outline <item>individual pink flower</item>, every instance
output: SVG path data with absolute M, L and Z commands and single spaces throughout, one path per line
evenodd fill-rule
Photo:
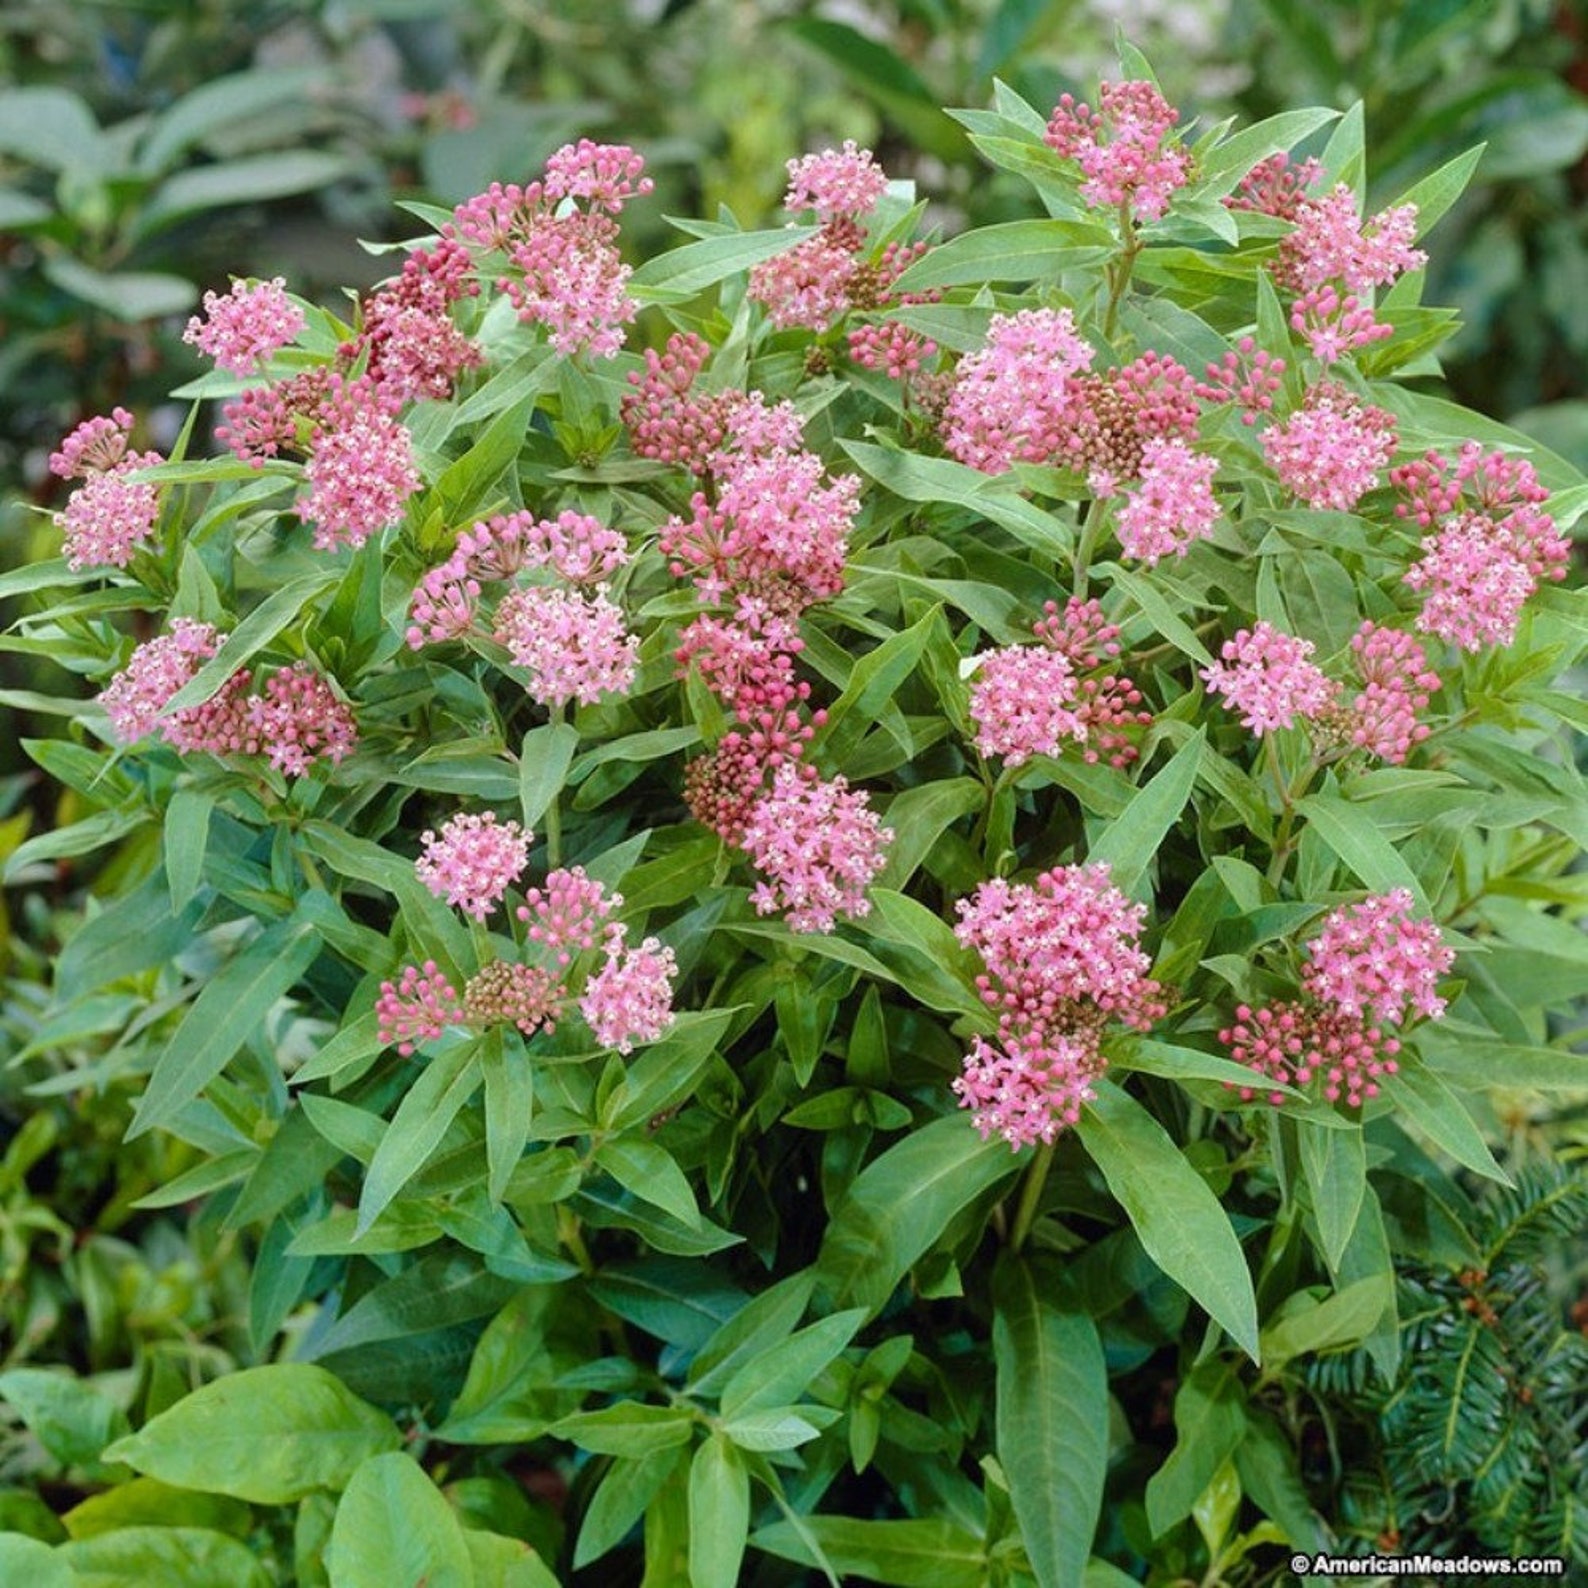
M 1409 634 L 1368 621 L 1363 623 L 1351 642 L 1355 666 L 1364 686 L 1343 713 L 1343 728 L 1351 744 L 1396 765 L 1404 762 L 1412 746 L 1428 736 L 1430 729 L 1417 718 L 1441 683 L 1440 676 L 1429 668 L 1424 648 Z
M 494 636 L 510 653 L 513 663 L 529 671 L 528 693 L 547 707 L 558 708 L 572 700 L 591 705 L 607 694 L 624 694 L 633 686 L 639 640 L 627 631 L 622 612 L 599 591 L 592 596 L 558 587 L 535 586 L 511 590 L 497 606 Z
M 1020 766 L 1033 755 L 1058 756 L 1065 740 L 1082 740 L 1086 730 L 1071 706 L 1077 694 L 1077 683 L 1069 658 L 1057 651 L 1035 645 L 1006 647 L 983 653 L 975 659 L 978 665 L 970 691 L 970 713 L 976 728 L 975 745 L 983 756 L 1002 756 L 1009 767 Z
M 607 938 L 605 964 L 587 980 L 578 1006 L 599 1044 L 627 1055 L 636 1043 L 656 1041 L 673 1021 L 673 981 L 678 971 L 674 951 L 654 937 L 646 937 L 637 948 L 624 945 L 625 928 L 616 925 Z
M 1345 387 L 1327 381 L 1311 388 L 1302 406 L 1282 424 L 1268 428 L 1261 437 L 1265 457 L 1283 485 L 1308 507 L 1346 512 L 1353 510 L 1361 497 L 1380 483 L 1380 473 L 1393 457 L 1396 441 L 1396 420 L 1385 410 L 1361 404 Z
M 345 546 L 355 549 L 403 517 L 406 501 L 421 485 L 408 431 L 367 393 L 349 386 L 332 415 L 317 432 L 305 473 L 309 490 L 294 506 L 300 518 L 315 525 L 314 548 L 333 551 Z
M 790 183 L 783 206 L 791 212 L 814 210 L 821 221 L 843 218 L 854 219 L 871 211 L 886 192 L 887 178 L 869 150 L 858 149 L 854 140 L 846 140 L 841 150 L 830 149 L 787 162 Z
M 1437 981 L 1454 963 L 1454 951 L 1442 943 L 1438 924 L 1428 917 L 1413 917 L 1413 897 L 1408 889 L 1398 889 L 1331 912 L 1318 935 L 1307 944 L 1303 984 L 1316 999 L 1347 1016 L 1400 1026 L 1412 1011 L 1433 1020 L 1443 1014 L 1446 1002 L 1437 995 Z
M 353 750 L 357 741 L 356 723 L 348 706 L 337 697 L 326 680 L 307 663 L 301 662 L 277 670 L 247 702 L 244 711 L 247 733 L 277 769 L 288 776 L 300 776 L 321 757 L 337 763 Z
M 593 948 L 603 933 L 608 916 L 623 903 L 621 895 L 608 892 L 599 881 L 589 878 L 582 866 L 550 871 L 542 888 L 527 889 L 525 904 L 516 911 L 519 920 L 527 923 L 528 939 L 554 952 L 558 966 L 566 967 L 577 953 Z
M 1221 660 L 1200 671 L 1211 692 L 1222 697 L 1229 708 L 1240 713 L 1243 723 L 1257 735 L 1292 726 L 1297 717 L 1317 717 L 1332 704 L 1337 688 L 1309 659 L 1314 649 L 1311 642 L 1278 631 L 1264 621 L 1249 630 L 1243 629 L 1221 647 Z
M 976 979 L 982 998 L 1012 1030 L 1054 1032 L 1090 1029 L 1109 1017 L 1143 1030 L 1163 1014 L 1162 989 L 1146 975 L 1151 963 L 1138 944 L 1146 909 L 1113 886 L 1108 865 L 1054 867 L 1027 885 L 996 877 L 981 884 L 972 896 L 957 903 L 956 938 L 983 958 L 987 972 Z
M 1174 192 L 1185 184 L 1191 173 L 1191 156 L 1182 146 L 1169 142 L 1179 117 L 1151 81 L 1132 80 L 1101 85 L 1097 111 L 1064 94 L 1048 122 L 1044 141 L 1061 156 L 1076 160 L 1082 173 L 1081 195 L 1094 207 L 1116 209 L 1127 203 L 1137 219 L 1156 220 L 1163 216 Z
M 1218 470 L 1218 459 L 1194 450 L 1184 440 L 1154 438 L 1144 447 L 1140 482 L 1117 511 L 1116 526 L 1123 555 L 1153 566 L 1164 557 L 1181 557 L 1197 540 L 1210 539 L 1221 509 L 1211 487 Z
M 115 470 L 91 475 L 70 497 L 55 521 L 63 535 L 68 567 L 74 571 L 93 566 L 127 567 L 135 553 L 152 536 L 160 511 L 157 485 L 129 480 L 124 471 Z
M 870 808 L 866 792 L 851 789 L 842 775 L 828 781 L 807 777 L 798 763 L 786 762 L 777 769 L 770 791 L 755 805 L 743 837 L 743 846 L 763 879 L 750 895 L 759 915 L 781 911 L 793 932 L 831 933 L 839 917 L 861 919 L 871 910 L 866 890 L 881 869 L 893 834 Z
M 526 867 L 531 834 L 514 821 L 499 823 L 494 812 L 479 814 L 458 813 L 443 825 L 440 834 L 427 830 L 421 838 L 423 853 L 414 865 L 417 877 L 433 894 L 478 920 L 485 920 Z
M 448 1026 L 460 1022 L 463 1010 L 456 992 L 434 961 L 430 959 L 421 966 L 406 966 L 397 982 L 383 981 L 375 1007 L 378 1040 L 382 1046 L 395 1044 L 400 1055 L 411 1056 L 418 1044 L 440 1037 Z
M 1235 1024 L 1218 1032 L 1220 1042 L 1230 1050 L 1232 1059 L 1254 1070 L 1253 1086 L 1237 1088 L 1243 1101 L 1251 1101 L 1264 1092 L 1269 1103 L 1281 1107 L 1288 1094 L 1265 1086 L 1265 1082 L 1310 1092 L 1328 1102 L 1358 1108 L 1379 1094 L 1382 1077 L 1397 1073 L 1401 1043 L 1378 1027 L 1335 1009 L 1284 1001 L 1254 1009 L 1244 1004 L 1237 1007 Z
M 118 741 L 130 745 L 162 729 L 161 714 L 170 700 L 190 681 L 203 663 L 215 655 L 224 636 L 218 634 L 213 625 L 179 617 L 172 622 L 171 632 L 140 644 L 99 697 Z
M 1107 1068 L 1095 1032 L 1089 1030 L 1011 1036 L 1001 1048 L 975 1036 L 961 1074 L 951 1084 L 963 1107 L 973 1109 L 973 1122 L 984 1140 L 998 1134 L 1016 1150 L 1038 1142 L 1052 1144 L 1061 1130 L 1078 1122 L 1083 1104 L 1095 1096 L 1092 1083 Z
M 262 367 L 270 356 L 293 341 L 307 323 L 302 310 L 286 295 L 284 277 L 252 284 L 237 279 L 226 296 L 208 290 L 203 297 L 204 315 L 190 318 L 182 339 L 208 355 L 220 368 L 243 377 Z
M 498 960 L 486 963 L 465 987 L 460 1014 L 463 1023 L 479 1028 L 511 1024 L 527 1037 L 539 1031 L 553 1032 L 568 990 L 555 974 L 543 967 Z
M 1291 328 L 1306 340 L 1314 356 L 1325 365 L 1336 363 L 1355 351 L 1394 335 L 1394 326 L 1377 319 L 1371 306 L 1354 294 L 1340 294 L 1334 285 L 1326 284 L 1306 289 L 1295 301 L 1290 316 Z
M 1063 452 L 1078 400 L 1076 377 L 1090 366 L 1096 351 L 1078 334 L 1071 311 L 1062 309 L 1031 309 L 992 317 L 985 346 L 961 359 L 943 415 L 944 446 L 955 459 L 987 473 L 1002 473 L 1018 461 L 1048 463 Z

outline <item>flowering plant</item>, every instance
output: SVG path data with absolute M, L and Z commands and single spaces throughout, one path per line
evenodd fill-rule
M 52 466 L 80 483 L 60 515 L 65 557 L 7 581 L 46 600 L 14 639 L 98 681 L 71 741 L 33 747 L 90 813 L 14 852 L 9 878 L 117 841 L 124 889 L 71 938 L 57 973 L 61 1008 L 120 1000 L 69 1084 L 134 1087 L 132 1133 L 169 1132 L 187 1163 L 158 1200 L 207 1204 L 257 1242 L 247 1317 L 259 1366 L 158 1404 L 104 1454 L 162 1485 L 253 1505 L 283 1582 L 538 1582 L 616 1554 L 628 1579 L 729 1586 L 752 1551 L 883 1583 L 1103 1582 L 1141 1568 L 1218 1577 L 1331 1538 L 1297 1471 L 1305 1360 L 1362 1343 L 1385 1379 L 1401 1371 L 1393 1254 L 1453 1203 L 1459 1172 L 1502 1179 L 1488 1094 L 1588 1085 L 1549 1019 L 1588 986 L 1569 869 L 1584 830 L 1581 781 L 1564 742 L 1581 709 L 1551 682 L 1588 644 L 1578 598 L 1557 588 L 1588 486 L 1559 458 L 1422 390 L 1454 316 L 1419 303 L 1423 239 L 1473 170 L 1463 158 L 1377 212 L 1365 207 L 1360 113 L 1290 112 L 1246 130 L 1187 128 L 1132 54 L 1124 81 L 1044 114 L 1009 92 L 960 118 L 987 159 L 1028 179 L 1045 214 L 933 241 L 917 196 L 852 144 L 790 162 L 787 228 L 687 222 L 691 242 L 631 269 L 620 217 L 649 190 L 639 153 L 583 141 L 452 211 L 408 206 L 430 230 L 346 321 L 267 282 L 212 295 L 188 335 L 216 364 L 168 461 L 120 410 L 68 436 Z M 573 1492 L 532 1512 L 506 1474 L 528 1461 Z M 1142 1385 L 1173 1386 L 1173 1436 L 1149 1418 Z M 229 456 L 197 456 L 205 400 Z M 206 1523 L 215 1562 L 245 1547 Z

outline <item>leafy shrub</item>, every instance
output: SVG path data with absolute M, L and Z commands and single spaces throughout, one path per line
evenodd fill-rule
M 1044 114 L 1009 91 L 958 118 L 990 163 L 1029 182 L 1045 214 L 928 240 L 916 194 L 851 145 L 791 165 L 791 228 L 684 222 L 690 241 L 629 271 L 616 240 L 649 183 L 628 147 L 569 144 L 536 182 L 413 213 L 432 231 L 347 321 L 264 282 L 212 301 L 189 334 L 223 366 L 203 381 L 231 456 L 194 456 L 198 408 L 164 461 L 120 411 L 79 426 L 51 462 L 75 487 L 58 519 L 66 553 L 0 585 L 38 603 L 10 640 L 101 682 L 96 705 L 58 701 L 76 736 L 31 747 L 85 814 L 11 852 L 14 884 L 116 842 L 126 886 L 66 943 L 54 980 L 63 1076 L 137 1097 L 129 1138 L 172 1137 L 192 1158 L 160 1199 L 196 1199 L 255 1244 L 246 1315 L 255 1362 L 170 1405 L 135 1388 L 95 1447 L 58 1452 L 75 1487 L 138 1473 L 73 1510 L 55 1554 L 8 1536 L 0 1561 L 124 1580 L 380 1584 L 617 1581 L 1106 1582 L 1138 1574 L 1243 1581 L 1325 1541 L 1283 1414 L 1320 1355 L 1358 1349 L 1386 1384 L 1402 1365 L 1394 1254 L 1422 1259 L 1456 1173 L 1504 1179 L 1485 1137 L 1488 1093 L 1581 1090 L 1588 1073 L 1549 1024 L 1586 986 L 1574 878 L 1584 804 L 1566 733 L 1581 713 L 1555 681 L 1584 648 L 1580 601 L 1556 588 L 1588 482 L 1517 434 L 1417 389 L 1454 317 L 1420 302 L 1423 235 L 1455 201 L 1473 163 L 1462 157 L 1364 217 L 1362 117 L 1307 110 L 1191 137 L 1130 51 L 1126 83 Z M 96 1000 L 131 996 L 134 1018 L 85 1027 Z

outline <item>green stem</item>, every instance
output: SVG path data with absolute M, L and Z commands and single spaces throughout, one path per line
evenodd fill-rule
M 1103 524 L 1107 516 L 1106 509 L 1102 503 L 1094 499 L 1082 505 L 1080 516 L 1080 536 L 1076 553 L 1072 594 L 1078 599 L 1084 599 L 1087 593 L 1090 564 L 1101 538 Z
M 561 853 L 561 829 L 559 795 L 553 795 L 544 813 L 544 825 L 547 849 L 547 869 L 555 869 L 560 865 Z M 560 704 L 550 709 L 550 720 L 551 724 L 560 725 L 564 720 L 565 707 Z
M 557 1206 L 557 1222 L 559 1238 L 584 1274 L 594 1274 L 595 1266 L 583 1238 L 579 1220 L 565 1204 Z
M 1119 207 L 1120 230 L 1123 247 L 1120 256 L 1109 268 L 1108 276 L 1110 291 L 1103 322 L 1104 340 L 1111 340 L 1122 301 L 1132 275 L 1134 263 L 1142 247 L 1131 212 L 1129 198 L 1122 200 Z
M 1054 1143 L 1046 1143 L 1039 1148 L 1028 1169 L 1022 1186 L 1011 1229 L 1009 1244 L 1010 1251 L 1019 1254 L 1035 1221 L 1042 1193 L 1053 1162 L 1055 1151 Z

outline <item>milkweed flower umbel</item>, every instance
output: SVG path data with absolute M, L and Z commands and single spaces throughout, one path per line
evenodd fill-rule
M 600 1045 L 628 1055 L 636 1043 L 656 1041 L 673 1021 L 673 980 L 678 970 L 673 949 L 662 945 L 656 937 L 647 937 L 636 947 L 626 946 L 624 927 L 616 926 L 607 933 L 605 964 L 587 981 L 578 1006 Z
M 1412 1012 L 1433 1020 L 1444 1014 L 1445 1002 L 1437 995 L 1436 983 L 1452 966 L 1455 952 L 1442 942 L 1438 925 L 1432 919 L 1414 917 L 1411 891 L 1399 889 L 1330 912 L 1320 932 L 1307 944 L 1303 983 L 1314 996 L 1348 1016 L 1373 1018 L 1386 1024 L 1401 1025 Z
M 428 829 L 420 840 L 423 852 L 414 865 L 418 878 L 433 894 L 479 920 L 484 920 L 522 873 L 528 861 L 528 849 L 532 836 L 513 821 L 499 823 L 493 811 L 480 814 L 459 813 L 444 824 L 439 834 Z
M 1265 622 L 1258 622 L 1251 630 L 1241 630 L 1221 647 L 1220 660 L 1200 671 L 1211 693 L 1221 696 L 1230 708 L 1239 712 L 1243 723 L 1258 736 L 1293 725 L 1297 718 L 1317 717 L 1333 703 L 1337 687 L 1308 659 L 1315 650 L 1311 642 L 1281 632 Z
M 1135 218 L 1153 221 L 1164 216 L 1173 194 L 1190 178 L 1190 152 L 1169 140 L 1179 116 L 1149 80 L 1102 83 L 1096 111 L 1065 93 L 1047 123 L 1044 141 L 1060 155 L 1075 160 L 1084 176 L 1080 193 L 1094 207 L 1113 209 L 1128 204 Z
M 275 353 L 292 342 L 307 325 L 303 311 L 287 296 L 283 277 L 250 285 L 242 280 L 235 281 L 227 295 L 206 291 L 203 300 L 204 315 L 190 318 L 182 339 L 208 355 L 218 367 L 241 377 L 255 372 Z

